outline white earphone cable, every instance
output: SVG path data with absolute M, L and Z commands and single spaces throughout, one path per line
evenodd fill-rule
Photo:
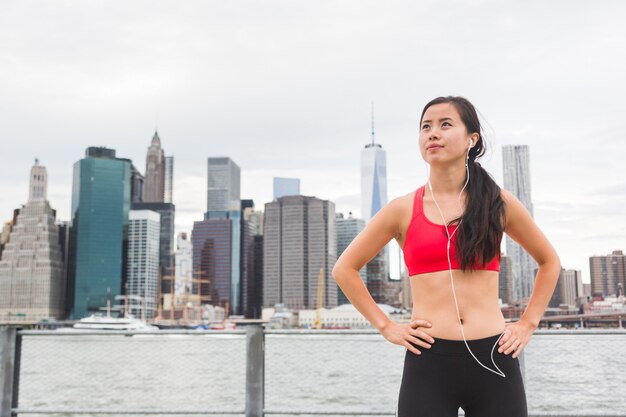
M 494 362 L 493 355 L 495 348 L 504 333 L 502 333 L 496 341 L 491 351 L 491 358 L 493 365 L 497 368 L 499 372 L 497 372 L 487 367 L 480 362 L 473 353 L 470 348 L 465 337 L 463 326 L 461 319 L 454 286 L 454 280 L 452 270 L 450 255 L 450 245 L 452 236 L 455 234 L 463 219 L 461 218 L 451 235 L 448 230 L 448 224 L 445 219 L 444 215 L 435 198 L 430 179 L 430 172 L 428 168 L 428 183 L 432 198 L 435 203 L 443 221 L 447 237 L 447 255 L 452 288 L 458 319 L 465 344 L 472 357 L 482 366 L 486 369 L 503 377 L 507 377 Z M 469 152 L 472 142 L 468 148 L 466 160 L 466 181 L 459 195 L 458 200 L 459 207 L 463 213 L 464 211 L 460 201 L 461 196 L 469 181 L 469 165 L 468 167 Z M 428 163 L 427 166 L 429 168 Z

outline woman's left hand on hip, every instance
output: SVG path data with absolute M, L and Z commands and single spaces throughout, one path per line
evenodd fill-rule
M 512 356 L 513 358 L 517 358 L 523 349 L 528 343 L 535 329 L 532 325 L 524 321 L 521 320 L 513 323 L 507 323 L 505 328 L 504 333 L 499 342 L 498 352 L 508 355 L 509 353 L 514 352 Z

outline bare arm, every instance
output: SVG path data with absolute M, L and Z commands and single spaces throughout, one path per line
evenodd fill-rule
M 394 199 L 378 211 L 366 226 L 364 230 L 359 233 L 344 251 L 337 261 L 333 269 L 332 274 L 337 283 L 349 300 L 362 315 L 379 331 L 390 321 L 383 311 L 377 306 L 359 275 L 359 270 L 378 254 L 389 241 L 398 235 L 401 213 L 398 199 Z
M 506 206 L 506 220 L 505 231 L 511 238 L 522 246 L 533 258 L 539 266 L 532 293 L 527 307 L 520 320 L 528 323 L 537 328 L 556 286 L 561 268 L 560 260 L 554 248 L 536 224 L 523 204 L 509 191 L 502 189 L 501 194 Z

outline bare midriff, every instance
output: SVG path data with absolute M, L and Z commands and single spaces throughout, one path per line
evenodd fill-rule
M 499 305 L 498 294 L 498 272 L 490 270 L 477 270 L 470 273 L 453 268 L 454 286 L 459 314 L 462 320 L 465 339 L 470 340 L 479 339 L 501 334 L 505 327 L 505 321 Z M 432 337 L 453 340 L 464 340 L 462 334 L 454 298 L 449 269 L 415 275 L 410 278 L 413 303 L 412 320 L 423 319 L 431 322 L 432 328 L 420 328 Z

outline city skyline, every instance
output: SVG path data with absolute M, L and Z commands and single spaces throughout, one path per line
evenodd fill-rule
M 620 245 L 605 252 L 597 251 L 589 255 L 577 264 L 567 264 L 563 260 L 563 254 L 559 254 L 562 260 L 562 266 L 567 269 L 573 269 L 582 271 L 583 280 L 586 284 L 590 282 L 589 258 L 592 256 L 601 256 L 610 255 L 613 251 L 623 249 Z M 193 213 L 187 215 L 193 220 L 190 226 L 176 222 L 174 236 L 180 233 L 191 233 L 193 228 L 193 222 L 203 220 L 204 212 L 198 211 L 197 216 L 193 218 Z M 344 211 L 337 210 L 337 212 L 346 215 L 350 212 L 356 217 L 360 219 L 360 214 L 358 208 L 354 208 L 347 207 Z M 71 219 L 64 218 L 58 214 L 63 212 L 62 207 L 56 205 L 57 217 L 57 221 L 70 221 Z M 253 199 L 257 208 L 262 211 L 264 204 L 272 201 L 272 199 L 265 201 L 261 201 Z M 397 256 L 391 259 L 392 268 L 397 272 L 397 266 L 394 262 L 397 264 L 398 260 Z M 12 209 L 10 215 L 6 216 L 6 219 L 2 219 L 3 222 L 10 220 L 13 212 Z M 202 204 L 206 206 L 206 197 L 199 197 L 199 200 L 202 200 Z M 299 195 L 321 198 L 317 195 L 312 195 L 302 193 Z M 505 239 L 503 239 L 502 246 L 503 253 L 506 249 Z M 245 167 L 241 171 L 241 177 L 245 179 Z M 394 249 L 398 247 L 392 239 L 391 244 Z M 205 182 L 203 188 L 206 193 L 206 174 L 204 174 Z M 502 181 L 496 178 L 497 183 L 502 187 Z M 20 208 L 23 204 L 14 206 L 14 209 Z M 270 183 L 275 178 L 270 175 Z M 133 205 L 138 207 L 143 205 L 141 203 Z M 206 158 L 202 158 L 204 163 L 206 164 Z M 245 188 L 242 180 L 241 188 Z M 360 204 L 361 199 L 359 195 L 358 200 Z M 245 198 L 249 198 L 245 195 L 241 196 Z M 177 216 L 179 210 L 177 207 Z M 176 183 L 176 178 L 173 182 Z M 174 199 L 174 204 L 177 204 Z M 335 204 L 337 203 L 331 199 Z M 492 172 L 487 168 L 490 173 Z M 532 177 L 532 168 L 531 175 Z
M 622 48 L 626 30 L 618 19 L 625 6 L 613 1 L 590 8 L 564 1 L 524 4 L 488 1 L 461 3 L 446 11 L 446 36 L 441 36 L 440 5 L 402 2 L 384 5 L 350 1 L 339 4 L 324 3 L 319 11 L 298 2 L 275 8 L 246 3 L 217 6 L 198 2 L 176 9 L 165 5 L 148 9 L 135 2 L 122 5 L 36 5 L 25 1 L 1 7 L 0 38 L 8 40 L 0 46 L 1 132 L 11 146 L 11 157 L 5 161 L 0 187 L 6 197 L 0 204 L 0 217 L 4 222 L 27 199 L 25 178 L 34 159 L 38 156 L 49 171 L 49 199 L 60 220 L 70 220 L 72 167 L 89 145 L 117 149 L 119 157 L 128 158 L 143 171 L 145 152 L 156 127 L 168 154 L 176 157 L 174 179 L 177 231 L 190 231 L 194 221 L 201 220 L 206 203 L 206 157 L 229 155 L 242 169 L 242 197 L 254 199 L 256 207 L 272 200 L 272 177 L 300 177 L 302 194 L 334 201 L 338 212 L 360 214 L 359 151 L 370 135 L 370 101 L 376 103 L 377 139 L 387 152 L 388 194 L 390 199 L 410 192 L 426 181 L 426 168 L 417 147 L 417 119 L 424 104 L 436 95 L 457 94 L 470 98 L 484 118 L 489 149 L 482 163 L 502 186 L 501 145 L 528 144 L 532 154 L 532 178 L 535 221 L 554 245 L 565 268 L 582 270 L 584 282 L 589 282 L 589 257 L 625 248 L 626 226 L 620 220 L 626 200 L 626 182 L 618 174 L 625 154 L 623 110 L 609 99 L 625 93 L 621 75 L 626 67 L 626 56 Z M 495 24 L 487 28 L 470 23 L 488 20 Z M 601 147 L 590 147 L 590 140 L 599 141 Z M 565 7 L 569 13 L 553 19 Z

